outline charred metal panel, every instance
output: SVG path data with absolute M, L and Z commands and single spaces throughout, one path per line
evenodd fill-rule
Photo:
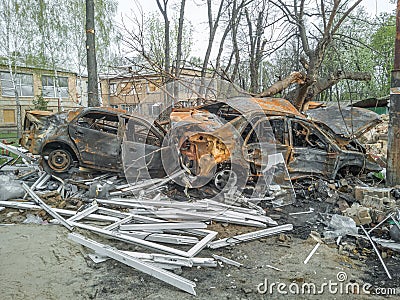
M 335 176 L 335 171 L 337 154 L 332 154 L 318 149 L 297 147 L 293 149 L 287 165 L 289 171 L 292 175 L 292 177 L 297 177 L 301 175 L 321 175 L 330 178 Z
M 310 110 L 306 112 L 308 116 L 315 120 L 323 123 L 330 127 L 337 135 L 343 136 L 349 138 L 359 138 L 363 134 L 374 127 L 376 125 L 381 122 L 380 116 L 374 112 L 366 109 L 355 107 L 346 107 L 340 108 L 336 106 L 328 107 Z

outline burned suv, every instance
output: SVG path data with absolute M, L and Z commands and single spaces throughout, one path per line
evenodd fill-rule
M 219 127 L 209 126 L 201 130 L 182 136 L 180 153 L 184 156 L 182 160 L 193 173 L 202 176 L 209 176 L 208 172 L 216 172 L 214 179 L 216 187 L 223 187 L 225 183 L 220 181 L 226 180 L 235 172 L 242 172 L 248 170 L 250 176 L 259 176 L 268 164 L 268 155 L 281 153 L 292 179 L 313 176 L 334 179 L 339 173 L 346 172 L 358 173 L 364 171 L 378 171 L 382 168 L 367 154 L 364 147 L 355 139 L 381 121 L 379 116 L 373 112 L 358 108 L 349 108 L 343 109 L 339 112 L 333 108 L 309 112 L 309 117 L 299 113 L 287 100 L 274 98 L 264 99 L 258 99 L 252 98 L 245 101 L 241 99 L 233 99 L 226 103 L 217 103 L 198 107 L 197 112 L 193 110 L 185 110 L 191 119 L 196 119 L 195 114 L 203 110 L 218 116 L 226 122 Z M 171 119 L 175 115 L 184 120 L 184 110 L 171 114 Z M 326 124 L 331 121 L 333 129 Z M 231 168 L 234 160 L 235 167 Z

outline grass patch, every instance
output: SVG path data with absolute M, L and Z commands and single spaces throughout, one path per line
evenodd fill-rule
M 16 132 L 0 132 L 0 142 L 13 145 L 14 146 L 19 146 L 19 140 Z M 18 157 L 18 156 L 13 153 L 10 153 L 10 151 L 7 155 L 7 151 L 4 149 L 0 148 L 0 154 L 6 156 L 12 157 L 14 159 Z M 1 165 L 7 161 L 8 159 L 0 157 L 0 165 Z M 23 162 L 22 161 L 22 160 L 18 160 L 17 163 Z
M 16 133 L 2 132 L 0 132 L 0 141 L 3 142 L 5 140 L 8 144 L 11 143 L 14 145 L 19 143 L 19 140 Z

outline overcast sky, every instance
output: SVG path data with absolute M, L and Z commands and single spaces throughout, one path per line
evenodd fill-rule
M 194 27 L 192 52 L 194 56 L 203 57 L 207 46 L 206 40 L 208 31 L 207 19 L 206 0 L 186 0 L 185 19 L 190 20 Z M 396 6 L 394 3 L 390 3 L 390 0 L 363 0 L 360 4 L 364 6 L 371 17 L 378 15 L 382 12 L 390 12 L 395 10 Z M 125 21 L 127 16 L 131 15 L 132 10 L 135 9 L 134 0 L 118 0 L 119 4 L 118 13 L 118 20 L 121 20 L 121 16 L 123 16 Z M 137 0 L 143 8 L 144 13 L 158 12 L 158 8 L 155 0 Z M 179 1 L 172 0 L 171 3 L 175 3 Z M 218 3 L 220 1 L 212 1 Z

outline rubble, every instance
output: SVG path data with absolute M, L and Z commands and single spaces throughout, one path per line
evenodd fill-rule
M 155 253 L 121 251 L 109 245 L 103 244 L 76 233 L 69 234 L 69 238 L 95 251 L 95 255 L 90 255 L 97 263 L 112 258 L 153 276 L 187 292 L 195 295 L 194 288 L 197 284 L 166 270 L 176 270 L 182 267 L 217 267 L 216 260 L 239 267 L 241 263 L 216 254 L 211 258 L 195 258 L 205 248 L 216 249 L 228 240 L 227 246 L 293 229 L 291 225 L 276 226 L 277 223 L 265 215 L 265 211 L 242 198 L 237 206 L 207 199 L 189 202 L 173 201 L 156 192 L 146 195 L 139 190 L 135 190 L 136 197 L 128 196 L 117 198 L 112 196 L 98 193 L 92 194 L 90 186 L 104 186 L 103 181 L 107 181 L 111 192 L 126 190 L 127 186 L 118 184 L 118 179 L 102 175 L 89 180 L 60 180 L 46 173 L 37 173 L 30 186 L 23 181 L 22 188 L 33 202 L 27 199 L 18 201 L 0 201 L 1 205 L 7 208 L 14 208 L 31 211 L 44 211 L 55 220 L 48 219 L 51 223 L 57 222 L 71 231 L 76 227 L 92 233 L 96 233 L 126 243 L 139 245 L 157 252 L 169 253 L 168 255 Z M 218 221 L 255 227 L 277 226 L 272 228 L 232 237 L 233 243 L 228 239 L 222 239 L 212 242 L 219 233 L 206 229 L 208 223 Z M 39 214 L 29 213 L 23 223 L 46 224 Z M 100 227 L 85 222 L 90 220 L 102 223 Z M 70 201 L 79 194 L 81 199 L 77 202 Z M 178 248 L 189 244 L 191 248 L 184 250 Z M 166 185 L 169 180 L 159 180 Z M 65 192 L 69 184 L 69 192 Z
M 21 198 L 24 196 L 25 192 L 20 182 L 14 179 L 12 179 L 8 176 L 4 175 L 0 175 L 0 200 L 7 200 L 12 199 Z
M 349 208 L 348 208 L 344 211 L 345 215 L 352 218 L 355 222 L 357 226 L 371 223 L 372 221 L 371 217 L 369 213 L 369 209 L 366 207 L 361 206 L 357 203 L 353 203 L 353 205 Z
M 48 224 L 59 224 L 71 231 L 68 235 L 69 239 L 91 250 L 88 257 L 96 264 L 113 259 L 156 278 L 192 295 L 196 295 L 195 286 L 201 284 L 201 279 L 185 279 L 185 268 L 215 268 L 216 273 L 224 264 L 228 267 L 247 268 L 245 255 L 228 258 L 223 255 L 243 243 L 258 240 L 262 243 L 266 240 L 275 238 L 274 242 L 284 249 L 290 248 L 291 235 L 303 238 L 311 237 L 311 251 L 307 250 L 301 260 L 303 264 L 312 265 L 318 252 L 327 247 L 335 247 L 340 255 L 357 260 L 375 259 L 374 251 L 388 278 L 395 278 L 388 262 L 400 253 L 399 187 L 385 188 L 379 180 L 372 179 L 365 174 L 354 175 L 350 172 L 333 172 L 338 176 L 326 177 L 305 165 L 306 160 L 287 163 L 289 158 L 279 153 L 269 154 L 259 171 L 265 176 L 258 179 L 251 178 L 248 183 L 254 187 L 250 194 L 236 185 L 220 187 L 219 197 L 207 196 L 209 186 L 194 188 L 188 172 L 190 164 L 166 176 L 147 178 L 139 178 L 128 172 L 126 177 L 109 170 L 70 170 L 66 176 L 42 170 L 38 157 L 24 153 L 22 149 L 8 145 L 0 144 L 18 157 L 14 164 L 8 159 L 1 169 L 0 182 L 0 215 L 5 223 Z M 225 156 L 219 158 L 226 162 L 228 152 L 213 138 L 209 142 L 223 152 Z M 290 166 L 302 167 L 302 176 L 291 176 L 297 172 Z M 269 269 L 282 272 L 287 269 L 265 265 Z M 190 140 L 199 144 L 205 143 L 195 135 Z M 185 181 L 187 186 L 178 188 L 175 181 Z M 304 146 L 306 159 L 312 151 Z M 192 149 L 188 146 L 185 153 L 190 157 Z M 266 185 L 261 191 L 255 184 Z M 234 145 L 229 145 L 230 151 L 236 151 Z M 241 229 L 230 232 L 234 225 Z M 210 162 L 204 159 L 200 162 L 206 165 Z M 208 147 L 202 155 L 207 158 Z M 226 174 L 220 169 L 221 178 Z M 267 176 L 272 169 L 273 176 Z

